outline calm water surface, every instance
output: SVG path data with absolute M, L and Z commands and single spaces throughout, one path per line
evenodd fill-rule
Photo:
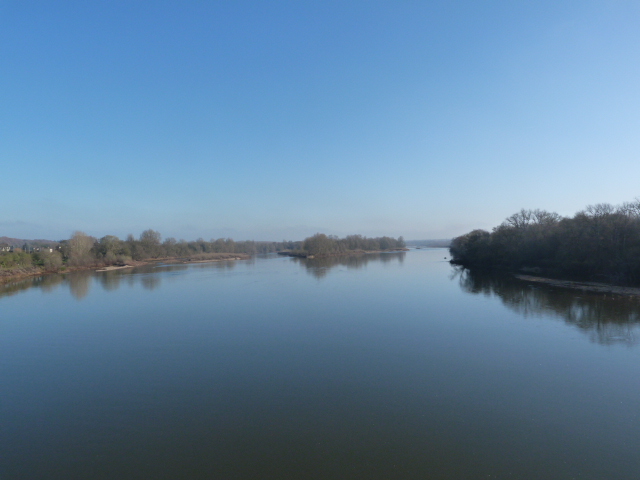
M 134 271 L 90 272 L 46 277 L 0 289 L 0 479 L 637 479 L 640 471 L 640 301 L 555 289 L 497 277 L 482 277 L 455 270 L 444 259 L 448 251 L 435 249 L 319 261 L 272 257 L 226 263 L 145 267 Z

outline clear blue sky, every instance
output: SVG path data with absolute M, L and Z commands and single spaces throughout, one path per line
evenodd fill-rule
M 0 236 L 61 239 L 80 229 L 94 236 L 138 234 L 149 227 L 176 238 L 297 239 L 316 233 L 403 236 L 408 239 L 452 237 L 476 228 L 489 229 L 520 208 L 543 208 L 568 216 L 594 202 L 620 203 L 640 196 L 640 3 L 636 1 L 458 1 L 123 1 L 93 2 L 0 0 Z

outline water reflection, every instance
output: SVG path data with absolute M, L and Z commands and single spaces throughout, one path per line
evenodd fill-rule
M 122 278 L 120 271 L 108 271 L 96 277 L 105 291 L 114 291 L 118 289 L 120 285 Z
M 524 316 L 553 315 L 563 319 L 567 323 L 575 326 L 581 331 L 589 336 L 592 341 L 604 345 L 619 344 L 636 345 L 640 336 L 640 299 L 630 296 L 592 293 L 559 288 L 522 281 L 509 276 L 489 274 L 456 268 L 451 279 L 457 279 L 463 291 L 473 294 L 498 297 L 508 308 Z
M 189 264 L 149 264 L 133 268 L 119 269 L 100 272 L 91 270 L 78 271 L 60 274 L 49 274 L 6 283 L 0 286 L 0 298 L 10 296 L 34 288 L 39 289 L 43 292 L 48 293 L 52 292 L 62 285 L 68 286 L 71 294 L 76 300 L 83 300 L 89 293 L 94 282 L 101 286 L 104 291 L 110 292 L 118 290 L 122 286 L 133 287 L 140 284 L 145 290 L 155 290 L 162 284 L 163 274 L 169 272 L 174 274 L 188 270 L 189 268 L 200 269 L 231 270 L 236 266 L 236 261 L 222 261 L 220 262 L 213 262 Z
M 37 277 L 10 282 L 4 284 L 0 286 L 0 298 L 7 296 L 11 296 L 31 288 L 36 287 L 47 293 L 56 290 L 64 281 L 64 276 L 60 274 L 50 274 Z
M 223 270 L 228 271 L 232 270 L 236 267 L 237 263 L 234 261 L 222 261 L 218 262 L 211 262 L 195 263 L 191 264 L 192 268 L 208 269 Z M 256 259 L 249 259 L 247 260 L 243 260 L 243 264 L 254 264 Z
M 141 283 L 143 287 L 147 290 L 154 290 L 160 286 L 161 282 L 161 277 L 153 274 L 149 274 L 141 277 Z
M 63 280 L 63 276 L 59 274 L 54 274 L 50 275 L 47 275 L 40 277 L 36 280 L 42 290 L 47 292 L 51 292 L 55 290 L 62 284 Z
M 71 294 L 79 301 L 88 295 L 91 283 L 93 275 L 93 271 L 79 271 L 68 276 L 68 281 Z
M 299 264 L 305 268 L 307 273 L 319 279 L 323 278 L 328 274 L 331 269 L 340 266 L 350 269 L 360 269 L 366 266 L 370 262 L 380 262 L 384 263 L 397 262 L 402 264 L 405 258 L 406 252 L 390 252 L 388 253 L 377 253 L 342 256 L 315 258 L 302 258 L 292 257 L 293 261 Z

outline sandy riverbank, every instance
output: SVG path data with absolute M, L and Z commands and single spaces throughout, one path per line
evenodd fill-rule
M 584 282 L 564 280 L 559 280 L 533 276 L 516 274 L 515 278 L 526 281 L 541 283 L 552 286 L 599 293 L 607 293 L 630 296 L 640 296 L 640 288 L 634 287 L 626 287 L 618 286 L 595 282 Z
M 136 266 L 134 265 L 123 265 L 121 266 L 108 266 L 96 269 L 95 271 L 98 272 L 103 272 L 117 270 L 130 268 L 134 268 Z

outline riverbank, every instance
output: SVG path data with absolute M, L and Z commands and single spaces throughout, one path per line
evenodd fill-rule
M 65 267 L 55 270 L 47 270 L 41 267 L 31 267 L 0 271 L 0 285 L 29 278 L 52 274 L 63 274 L 76 271 L 93 270 L 100 272 L 132 268 L 149 264 L 158 263 L 183 264 L 194 263 L 205 263 L 222 261 L 243 260 L 251 258 L 251 255 L 242 253 L 211 253 L 209 254 L 198 254 L 188 257 L 171 257 L 152 259 L 141 261 L 136 261 L 132 260 L 123 265 L 91 265 L 71 267 Z
M 640 288 L 636 287 L 625 287 L 596 282 L 595 282 L 560 280 L 534 276 L 518 274 L 515 274 L 514 277 L 520 280 L 531 282 L 540 283 L 551 286 L 584 291 L 588 292 L 605 293 L 629 296 L 636 296 L 640 297 Z

